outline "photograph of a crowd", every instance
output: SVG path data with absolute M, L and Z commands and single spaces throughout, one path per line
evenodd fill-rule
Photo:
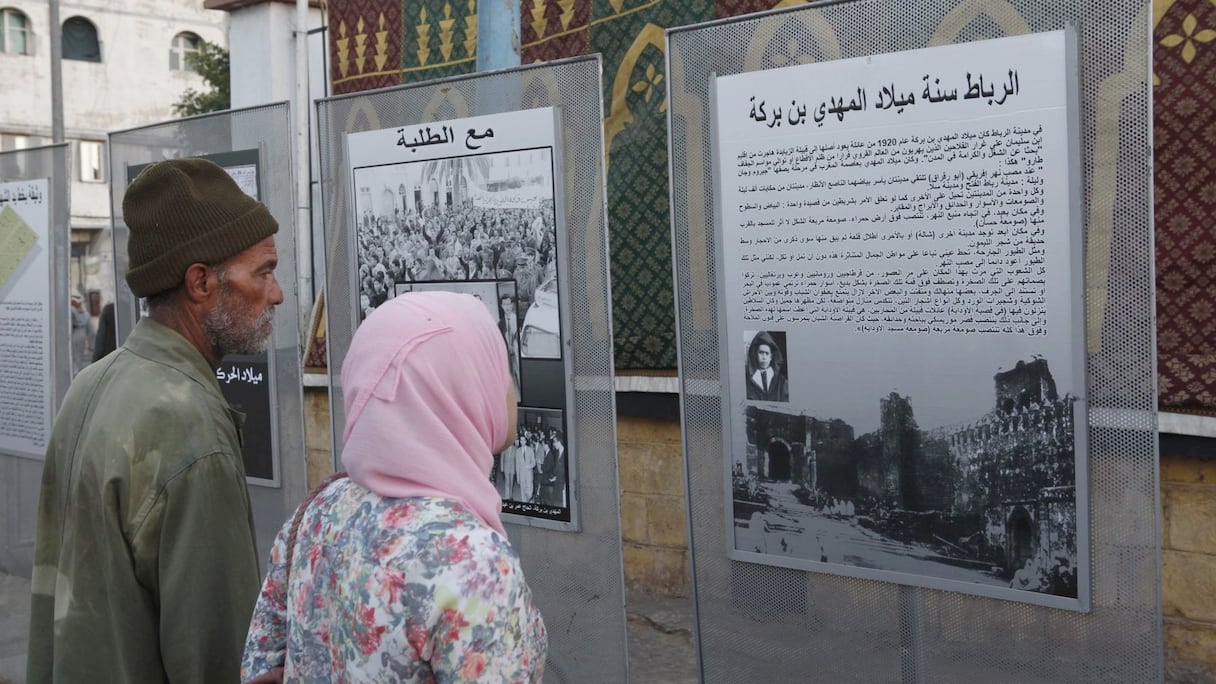
M 542 143 L 531 130 L 532 147 L 417 160 L 415 154 L 443 154 L 438 148 L 409 150 L 410 160 L 381 163 L 392 156 L 372 140 L 397 140 L 396 131 L 361 133 L 352 160 L 354 230 L 356 317 L 360 320 L 389 299 L 407 292 L 440 290 L 467 293 L 481 300 L 501 331 L 516 389 L 519 438 L 495 458 L 490 478 L 502 495 L 504 520 L 564 529 L 576 524 L 576 506 L 569 484 L 574 456 L 570 453 L 565 411 L 568 388 L 563 346 L 558 229 L 553 146 Z M 444 125 L 457 131 L 472 126 L 479 131 L 496 131 L 480 141 L 487 144 L 510 139 L 521 122 L 490 117 Z M 553 113 L 546 110 L 529 117 L 550 122 Z
M 552 148 L 537 148 L 354 168 L 359 310 L 361 317 L 405 289 L 400 285 L 422 283 L 513 282 L 520 355 L 524 358 L 561 358 L 561 341 Z
M 503 514 L 517 514 L 566 521 L 570 521 L 568 450 L 563 414 L 560 410 L 519 407 L 518 412 L 518 436 L 515 442 L 495 457 L 489 480 L 494 483 L 503 499 Z
M 1079 582 L 1088 577 L 1078 552 L 1079 538 L 1088 533 L 1079 527 L 1077 430 L 1085 430 L 1085 417 L 1071 391 L 1058 387 L 1045 357 L 1018 360 L 1010 369 L 993 369 L 990 405 L 960 411 L 952 425 L 918 424 L 913 397 L 873 387 L 874 429 L 859 430 L 846 421 L 800 409 L 755 405 L 742 406 L 746 439 L 731 461 L 733 544 L 736 551 L 782 557 L 843 568 L 862 568 L 1077 599 Z

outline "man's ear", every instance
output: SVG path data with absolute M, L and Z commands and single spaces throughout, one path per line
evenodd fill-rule
M 183 288 L 189 301 L 197 303 L 203 303 L 213 298 L 218 290 L 218 279 L 213 268 L 203 263 L 194 263 L 187 268 L 184 279 Z

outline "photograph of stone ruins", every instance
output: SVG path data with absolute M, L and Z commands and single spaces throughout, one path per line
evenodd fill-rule
M 1019 589 L 1075 598 L 1078 591 L 1076 473 L 1073 395 L 1059 396 L 1046 359 L 1037 358 L 995 375 L 993 405 L 964 424 L 923 429 L 916 423 L 914 401 L 895 392 L 877 400 L 881 428 L 860 436 L 843 420 L 746 407 L 746 454 L 736 454 L 732 469 L 735 546 L 737 550 Z

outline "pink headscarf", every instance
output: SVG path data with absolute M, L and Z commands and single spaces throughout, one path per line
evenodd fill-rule
M 471 295 L 446 292 L 417 292 L 400 295 L 376 308 L 355 332 L 341 371 L 346 420 L 342 461 L 352 480 L 384 497 L 435 496 L 458 500 L 491 527 L 506 535 L 500 517 L 501 497 L 488 478 L 494 454 L 509 435 L 507 400 L 512 381 L 503 337 L 483 304 Z

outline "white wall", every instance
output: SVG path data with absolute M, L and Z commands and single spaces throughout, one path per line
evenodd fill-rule
M 228 13 L 203 9 L 203 0 L 75 0 L 60 3 L 60 22 L 78 16 L 90 20 L 97 30 L 101 53 L 101 63 L 62 60 L 64 129 L 66 140 L 105 140 L 109 132 L 177 118 L 171 107 L 187 88 L 205 89 L 202 78 L 191 72 L 170 70 L 169 54 L 174 35 L 189 31 L 208 41 L 227 47 Z M 36 136 L 42 145 L 51 142 L 51 60 L 49 3 L 44 0 L 0 0 L 0 7 L 15 8 L 25 13 L 33 32 L 31 55 L 0 54 L 0 72 L 3 76 L 3 95 L 0 99 L 0 139 L 12 135 Z M 76 240 L 89 242 L 89 253 L 82 273 L 73 272 L 73 287 L 101 290 L 103 301 L 113 301 L 114 276 L 109 231 L 111 210 L 108 183 L 81 182 L 76 149 L 73 145 L 70 171 L 73 179 L 71 191 L 72 226 Z
M 80 0 L 60 5 L 60 21 L 81 15 L 97 27 L 102 59 L 100 63 L 66 60 L 62 62 L 65 128 L 69 138 L 81 135 L 103 135 L 107 132 L 173 118 L 172 105 L 188 87 L 202 88 L 202 79 L 193 73 L 169 70 L 169 51 L 174 35 L 187 30 L 207 40 L 227 47 L 227 13 L 202 9 L 202 0 Z M 33 55 L 0 54 L 0 72 L 5 73 L 5 97 L 0 99 L 0 132 L 26 132 L 50 137 L 51 129 L 49 2 L 28 0 L 3 0 L 0 5 L 21 10 L 31 22 L 33 31 Z
M 266 2 L 261 4 L 234 10 L 230 15 L 230 43 L 232 74 L 232 107 L 237 108 L 290 100 L 295 97 L 296 78 L 295 61 L 295 39 L 296 9 L 294 3 Z M 317 8 L 310 8 L 306 30 L 321 24 L 321 15 Z

